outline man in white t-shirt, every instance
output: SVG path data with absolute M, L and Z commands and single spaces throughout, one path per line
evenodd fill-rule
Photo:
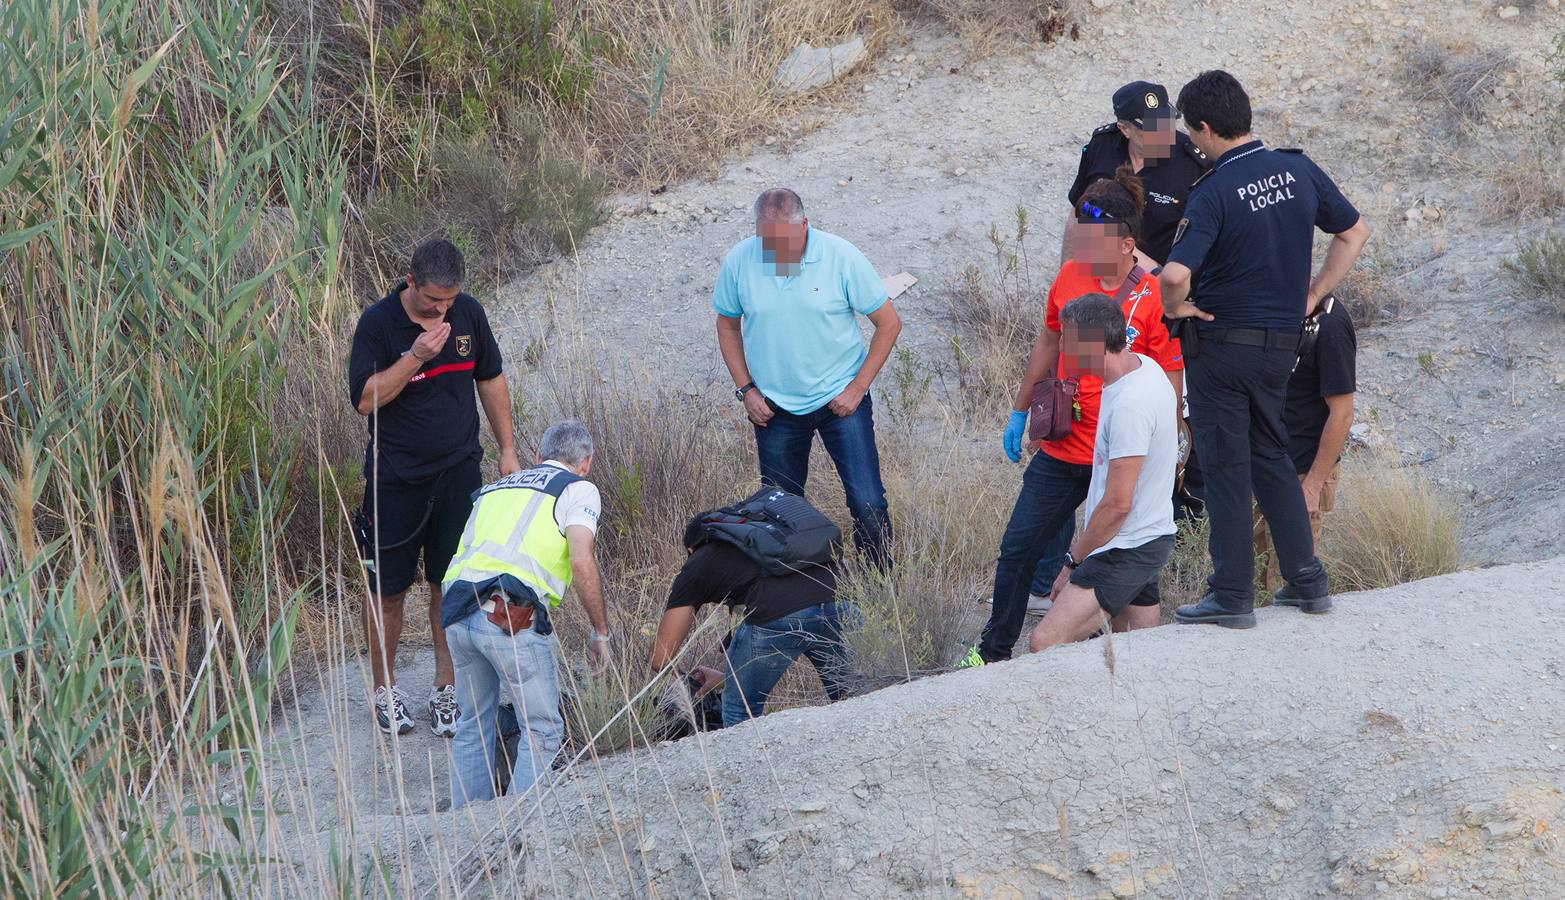
M 600 577 L 592 552 L 601 506 L 599 491 L 586 477 L 592 464 L 593 442 L 585 427 L 573 420 L 551 425 L 540 442 L 537 465 L 484 486 L 477 493 L 460 544 L 447 571 L 442 616 L 452 654 L 461 715 L 452 744 L 451 788 L 453 809 L 495 796 L 496 714 L 502 699 L 513 708 L 521 735 L 509 782 L 511 794 L 521 794 L 547 774 L 564 736 L 556 663 L 558 648 L 550 616 L 572 584 L 594 630 L 586 649 L 597 666 L 608 660 L 609 635 Z
M 1074 541 L 1051 591 L 1052 607 L 1030 636 L 1031 651 L 1085 639 L 1100 631 L 1108 620 L 1116 631 L 1156 626 L 1160 621 L 1158 575 L 1172 554 L 1175 531 L 1171 498 L 1178 457 L 1178 436 L 1173 389 L 1157 363 L 1127 348 L 1124 317 L 1119 304 L 1103 294 L 1089 294 L 1072 301 L 1062 309 L 1063 350 L 1080 369 L 1101 376 L 1103 387 L 1086 508 L 1086 526 Z

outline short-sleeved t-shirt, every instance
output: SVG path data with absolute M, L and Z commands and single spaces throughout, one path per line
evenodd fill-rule
M 857 375 L 868 353 L 855 316 L 875 313 L 888 298 L 884 283 L 866 257 L 847 240 L 811 227 L 797 275 L 779 276 L 775 264 L 764 257 L 761 239 L 755 235 L 735 245 L 723 259 L 713 290 L 712 308 L 721 316 L 741 319 L 745 357 L 755 384 L 766 397 L 788 413 L 803 414 L 819 409 L 840 393 Z
M 797 572 L 781 576 L 770 576 L 763 573 L 759 564 L 733 545 L 719 541 L 709 541 L 696 549 L 688 558 L 673 582 L 666 608 L 689 607 L 698 608 L 708 603 L 722 603 L 733 608 L 744 607 L 746 623 L 761 625 L 812 606 L 835 600 L 836 574 L 829 566 L 809 565 Z
M 1307 473 L 1313 464 L 1329 410 L 1324 398 L 1356 393 L 1356 334 L 1349 311 L 1340 300 L 1333 300 L 1332 308 L 1319 316 L 1320 328 L 1311 351 L 1301 357 L 1289 381 L 1283 419 L 1289 436 L 1287 451 L 1299 474 Z
M 1198 323 L 1201 330 L 1299 328 L 1305 314 L 1315 229 L 1335 235 L 1355 225 L 1360 215 L 1335 184 L 1314 162 L 1298 151 L 1270 150 L 1258 139 L 1232 149 L 1219 158 L 1210 174 L 1198 183 L 1190 198 L 1188 211 L 1168 260 L 1184 265 L 1194 273 L 1192 300 L 1216 320 Z
M 1179 341 L 1170 336 L 1163 322 L 1160 286 L 1156 277 L 1146 273 L 1122 304 L 1126 319 L 1127 349 L 1150 356 L 1163 371 L 1182 371 L 1183 364 Z M 1071 433 L 1061 440 L 1041 442 L 1042 451 L 1061 461 L 1081 465 L 1092 464 L 1094 436 L 1097 428 L 1102 382 L 1098 376 L 1076 370 L 1062 353 L 1057 361 L 1057 377 L 1078 379 L 1077 402 L 1081 409 L 1081 419 L 1073 423 Z M 1070 260 L 1062 266 L 1048 293 L 1045 326 L 1056 333 L 1063 331 L 1059 313 L 1072 300 L 1089 293 L 1114 294 L 1119 288 L 1105 289 L 1086 265 Z
M 1160 264 L 1167 259 L 1179 221 L 1185 214 L 1186 204 L 1194 184 L 1209 168 L 1209 161 L 1184 132 L 1178 132 L 1169 159 L 1147 162 L 1137 174 L 1145 190 L 1146 202 L 1137 248 Z M 1077 174 L 1068 192 L 1068 199 L 1073 209 L 1079 203 L 1088 186 L 1103 178 L 1112 178 L 1118 167 L 1129 162 L 1129 141 L 1113 122 L 1096 130 L 1083 148 Z
M 1152 359 L 1137 353 L 1141 366 L 1104 388 L 1094 451 L 1092 475 L 1086 501 L 1086 519 L 1089 523 L 1106 490 L 1109 464 L 1114 459 L 1145 456 L 1133 491 L 1132 506 L 1118 532 L 1092 554 L 1115 548 L 1135 548 L 1161 536 L 1174 534 L 1172 495 L 1178 459 L 1178 435 L 1173 386 Z
M 438 356 L 425 363 L 396 397 L 367 417 L 369 438 L 365 456 L 365 475 L 386 484 L 423 482 L 461 461 L 482 459 L 474 384 L 502 374 L 502 358 L 483 309 L 468 293 L 458 293 L 444 320 L 451 325 L 450 336 Z M 349 400 L 357 408 L 369 377 L 394 365 L 424 330 L 409 317 L 400 300 L 401 283 L 361 314 L 353 336 L 348 375 Z

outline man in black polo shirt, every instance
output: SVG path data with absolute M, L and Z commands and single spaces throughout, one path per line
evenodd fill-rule
M 395 681 L 393 664 L 403 625 L 405 594 L 414 581 L 420 558 L 429 588 L 429 616 L 436 658 L 434 685 L 429 702 L 432 733 L 452 738 L 459 718 L 451 656 L 440 624 L 441 582 L 472 508 L 472 493 L 483 485 L 475 389 L 499 446 L 501 476 L 520 471 L 512 431 L 511 406 L 501 356 L 482 307 L 461 289 L 465 267 L 461 253 L 449 241 L 435 240 L 418 247 L 412 257 L 409 276 L 362 313 L 355 330 L 349 364 L 349 400 L 368 421 L 369 440 L 364 463 L 366 486 L 359 542 L 373 593 L 364 613 L 374 687 L 373 708 L 380 729 L 405 734 L 414 725 Z
M 1083 147 L 1077 175 L 1068 192 L 1069 207 L 1065 227 L 1068 232 L 1079 216 L 1078 206 L 1087 187 L 1102 178 L 1112 179 L 1116 170 L 1127 162 L 1143 184 L 1146 202 L 1136 248 L 1148 259 L 1142 265 L 1149 270 L 1166 261 L 1193 185 L 1210 167 L 1207 158 L 1185 133 L 1175 130 L 1176 112 L 1163 85 L 1138 80 L 1123 86 L 1113 94 L 1112 103 L 1116 121 L 1098 128 Z
M 692 548 L 686 535 L 688 558 L 673 582 L 665 611 L 659 623 L 650 658 L 651 667 L 659 671 L 674 660 L 693 627 L 697 610 L 708 602 L 745 610 L 742 622 L 725 641 L 725 663 L 732 681 L 722 694 L 722 716 L 725 729 L 761 714 L 773 688 L 798 656 L 804 655 L 817 670 L 829 699 L 835 701 L 849 694 L 852 682 L 852 657 L 843 635 L 853 604 L 836 600 L 836 574 L 830 566 L 806 564 L 789 574 L 774 576 L 764 573 L 759 563 L 733 544 L 709 539 Z M 700 695 L 722 686 L 726 674 L 707 667 L 694 667 L 688 674 L 701 685 Z
M 1297 365 L 1289 379 L 1283 417 L 1288 436 L 1287 453 L 1300 479 L 1314 542 L 1319 543 L 1324 515 L 1333 510 L 1339 474 L 1339 462 L 1353 422 L 1356 385 L 1356 333 L 1347 305 L 1329 295 L 1306 321 L 1302 334 Z M 1266 589 L 1275 591 L 1281 583 L 1276 554 L 1272 553 L 1268 528 L 1258 512 L 1254 516 L 1256 557 L 1268 560 L 1262 582 Z
M 1352 268 L 1370 232 L 1329 177 L 1299 151 L 1273 151 L 1251 136 L 1251 104 L 1240 83 L 1226 72 L 1209 70 L 1184 86 L 1177 101 L 1192 138 L 1215 163 L 1193 192 L 1161 279 L 1166 316 L 1199 321 L 1181 329 L 1194 442 L 1204 467 L 1213 569 L 1208 592 L 1196 603 L 1179 608 L 1176 621 L 1253 628 L 1252 494 L 1267 522 L 1285 585 L 1274 594 L 1275 602 L 1321 613 L 1330 607 L 1326 571 L 1315 555 L 1304 496 L 1285 447 L 1284 397 L 1297 354 L 1301 322 Z M 1314 229 L 1334 235 L 1319 273 L 1310 278 Z

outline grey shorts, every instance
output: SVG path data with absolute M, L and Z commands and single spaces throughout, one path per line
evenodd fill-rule
M 1109 617 L 1116 616 L 1128 606 L 1157 606 L 1160 602 L 1158 583 L 1159 574 L 1172 555 L 1175 539 L 1174 535 L 1165 535 L 1133 548 L 1114 548 L 1089 555 L 1071 574 L 1070 583 L 1094 590 L 1100 606 Z

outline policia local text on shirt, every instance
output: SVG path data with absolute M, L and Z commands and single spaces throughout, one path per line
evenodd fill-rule
M 1215 163 L 1211 172 L 1196 185 L 1161 278 L 1165 314 L 1172 319 L 1198 319 L 1180 328 L 1187 371 L 1189 410 L 1196 453 L 1204 461 L 1213 571 L 1205 597 L 1176 611 L 1176 621 L 1244 628 L 1254 626 L 1252 494 L 1269 526 L 1284 585 L 1274 595 L 1274 602 L 1317 613 L 1330 609 L 1326 572 L 1315 554 L 1304 497 L 1287 450 L 1282 407 L 1304 319 L 1352 267 L 1370 234 L 1357 212 L 1327 175 L 1299 151 L 1273 151 L 1251 137 L 1251 102 L 1239 82 L 1226 72 L 1209 70 L 1185 85 L 1177 101 L 1192 138 Z M 1320 271 L 1312 280 L 1309 273 L 1315 228 L 1334 235 Z

